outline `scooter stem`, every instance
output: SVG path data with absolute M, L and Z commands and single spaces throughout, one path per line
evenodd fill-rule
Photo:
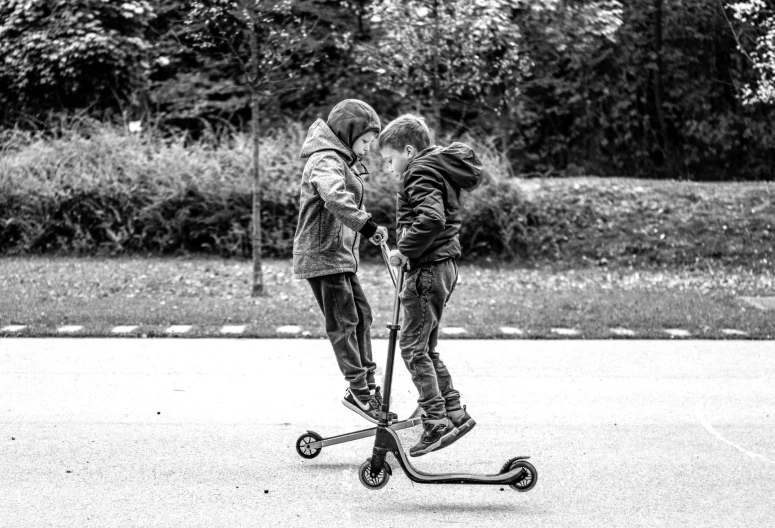
M 393 311 L 393 315 L 391 321 L 387 326 L 389 333 L 388 353 L 386 362 L 383 392 L 383 401 L 380 416 L 380 420 L 379 424 L 387 427 L 390 405 L 394 364 L 395 360 L 395 351 L 397 343 L 397 337 L 401 327 L 399 323 L 401 302 L 400 295 L 403 286 L 404 278 L 404 268 L 400 267 L 395 278 L 395 290 Z M 383 255 L 386 265 L 391 273 L 393 275 L 387 255 L 387 247 L 383 244 Z

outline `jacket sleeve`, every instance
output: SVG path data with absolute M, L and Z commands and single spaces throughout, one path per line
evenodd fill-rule
M 402 230 L 402 235 L 398 242 L 398 247 L 402 254 L 410 258 L 418 258 L 428 249 L 435 240 L 445 230 L 446 220 L 443 192 L 444 183 L 439 175 L 431 171 L 421 169 L 408 173 L 404 181 L 404 196 L 409 206 L 415 213 L 412 223 Z
M 357 232 L 361 230 L 370 218 L 371 215 L 360 209 L 352 193 L 347 190 L 345 184 L 345 175 L 343 162 L 335 155 L 323 155 L 317 160 L 309 175 L 309 181 L 316 189 L 324 203 L 324 207 L 346 226 Z

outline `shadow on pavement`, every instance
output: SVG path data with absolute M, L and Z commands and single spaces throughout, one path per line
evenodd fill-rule
M 358 469 L 359 471 L 360 464 L 344 463 L 316 463 L 312 462 L 314 463 L 305 464 L 305 470 L 319 469 L 326 470 L 351 470 L 357 475 Z
M 488 502 L 451 504 L 448 502 L 437 502 L 435 503 L 423 501 L 411 502 L 387 502 L 379 507 L 385 510 L 393 510 L 398 513 L 405 513 L 409 509 L 415 509 L 427 512 L 442 511 L 446 513 L 454 512 L 457 513 L 477 513 L 490 514 L 494 512 L 509 512 L 520 515 L 545 515 L 549 513 L 545 510 L 534 505 L 524 504 L 517 503 L 515 498 L 515 503 L 496 503 Z M 517 492 L 509 490 L 505 490 L 504 494 L 509 491 L 513 494 Z

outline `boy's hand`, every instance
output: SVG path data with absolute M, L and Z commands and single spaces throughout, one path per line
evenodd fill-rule
M 404 255 L 398 249 L 390 250 L 389 257 L 389 261 L 391 265 L 395 267 L 399 267 L 404 265 L 408 262 L 408 258 Z
M 376 245 L 380 245 L 387 240 L 388 236 L 388 232 L 387 228 L 382 226 L 378 226 L 376 233 L 368 240 L 372 243 Z

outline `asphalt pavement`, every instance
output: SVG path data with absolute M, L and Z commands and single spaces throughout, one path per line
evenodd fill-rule
M 371 454 L 372 441 L 366 439 L 324 448 L 318 457 L 305 461 L 295 451 L 296 438 L 310 428 L 326 437 L 370 426 L 339 402 L 346 387 L 326 340 L 180 339 L 0 339 L 0 527 L 314 527 L 422 527 L 446 525 L 540 527 L 772 527 L 775 519 L 775 343 L 764 341 L 612 341 L 444 340 L 439 348 L 477 428 L 447 449 L 413 460 L 417 468 L 430 472 L 496 473 L 512 456 L 527 455 L 538 470 L 538 484 L 526 494 L 499 486 L 424 485 L 412 483 L 392 458 L 393 476 L 381 491 L 366 490 L 357 479 L 358 466 Z M 414 409 L 416 394 L 404 366 L 397 364 L 393 408 L 402 418 Z M 418 438 L 418 427 L 400 432 L 406 450 Z M 384 365 L 387 341 L 373 343 L 378 364 Z

